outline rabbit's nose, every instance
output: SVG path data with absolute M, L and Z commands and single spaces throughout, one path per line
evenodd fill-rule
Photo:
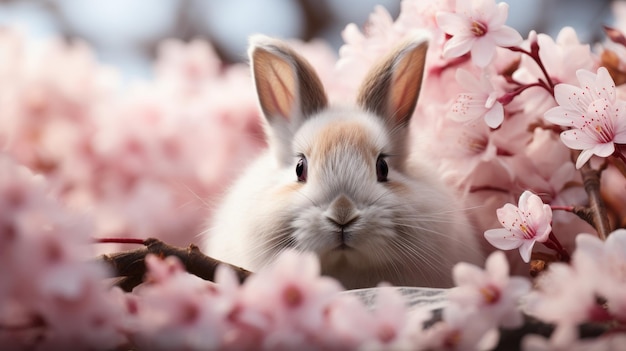
M 327 219 L 340 228 L 344 228 L 350 225 L 356 221 L 360 217 L 359 212 L 354 203 L 344 194 L 340 194 L 340 195 L 336 197 L 330 205 L 326 214 Z

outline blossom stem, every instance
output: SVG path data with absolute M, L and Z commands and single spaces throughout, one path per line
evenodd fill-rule
M 508 104 L 518 95 L 529 88 L 534 87 L 542 87 L 550 92 L 550 90 L 546 84 L 546 83 L 539 79 L 537 83 L 527 84 L 521 85 L 512 91 L 506 93 L 498 98 L 497 101 L 504 105 Z
M 108 243 L 129 244 L 138 244 L 143 245 L 145 244 L 145 240 L 143 239 L 129 238 L 94 238 L 94 242 L 97 243 Z
M 556 251 L 559 256 L 559 259 L 563 262 L 569 262 L 570 260 L 570 254 L 565 249 L 554 234 L 555 233 L 551 232 L 547 241 L 543 243 L 544 245 L 545 246 L 555 251 Z
M 519 52 L 528 56 L 535 61 L 542 72 L 545 78 L 546 78 L 545 87 L 552 96 L 554 96 L 554 87 L 555 85 L 549 75 L 539 55 L 539 45 L 535 39 L 531 44 L 531 51 L 524 50 L 524 49 L 518 46 L 508 47 L 506 48 L 515 52 Z M 544 82 L 540 79 L 539 80 L 540 82 Z

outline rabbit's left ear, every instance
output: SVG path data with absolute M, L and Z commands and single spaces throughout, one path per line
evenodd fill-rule
M 424 38 L 407 41 L 388 57 L 370 71 L 360 89 L 357 100 L 361 107 L 384 118 L 389 130 L 394 131 L 401 127 L 407 126 L 414 111 L 420 91 L 424 72 L 425 61 L 428 43 Z

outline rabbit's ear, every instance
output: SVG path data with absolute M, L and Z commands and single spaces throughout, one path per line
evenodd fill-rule
M 293 135 L 305 119 L 327 107 L 327 98 L 320 80 L 310 64 L 281 41 L 258 35 L 251 38 L 249 53 L 255 85 L 261 108 L 270 128 L 269 131 L 270 143 L 277 142 L 281 144 L 276 146 L 284 155 L 279 155 L 280 159 L 286 158 L 291 160 L 292 156 L 290 145 Z
M 428 44 L 424 38 L 407 41 L 388 57 L 370 71 L 360 89 L 357 100 L 361 107 L 384 118 L 390 130 L 395 130 L 399 127 L 408 125 L 415 108 L 420 91 L 424 70 L 425 60 Z

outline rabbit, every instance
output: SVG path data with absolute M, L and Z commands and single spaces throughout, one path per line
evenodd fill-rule
M 284 250 L 291 249 L 313 252 L 319 257 L 322 274 L 336 278 L 347 289 L 373 287 L 383 282 L 398 286 L 447 287 L 452 285 L 452 266 L 461 261 L 479 264 L 483 258 L 477 238 L 462 209 L 457 207 L 458 202 L 435 175 L 429 174 L 427 165 L 414 164 L 409 157 L 409 125 L 421 87 L 428 42 L 420 37 L 407 41 L 370 71 L 360 88 L 355 106 L 330 106 L 323 85 L 310 64 L 282 41 L 264 36 L 252 36 L 249 52 L 253 79 L 262 113 L 268 147 L 249 167 L 229 190 L 214 214 L 203 243 L 204 252 L 217 259 L 255 271 L 269 264 Z

